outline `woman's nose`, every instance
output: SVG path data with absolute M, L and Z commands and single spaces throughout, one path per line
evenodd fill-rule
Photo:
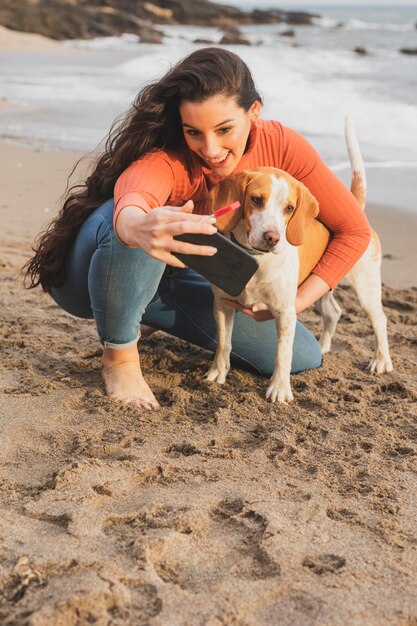
M 206 138 L 206 139 L 203 146 L 203 152 L 205 157 L 208 158 L 214 158 L 218 156 L 220 151 L 220 147 L 219 146 L 216 138 Z

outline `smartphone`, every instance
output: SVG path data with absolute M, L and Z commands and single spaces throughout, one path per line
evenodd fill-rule
M 233 297 L 239 295 L 259 267 L 257 261 L 253 256 L 218 232 L 211 235 L 204 234 L 190 233 L 174 236 L 174 239 L 198 245 L 203 245 L 217 248 L 217 253 L 212 256 L 195 255 L 172 252 L 174 256 L 206 278 L 209 282 L 214 284 Z

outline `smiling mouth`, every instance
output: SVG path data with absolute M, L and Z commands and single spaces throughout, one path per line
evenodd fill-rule
M 230 150 L 229 150 L 226 155 L 219 159 L 213 159 L 215 160 L 204 158 L 205 162 L 211 166 L 216 167 L 220 167 L 224 166 L 230 154 Z

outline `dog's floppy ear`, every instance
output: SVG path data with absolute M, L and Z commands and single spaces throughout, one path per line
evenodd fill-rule
M 211 189 L 209 197 L 209 206 L 210 214 L 215 212 L 218 209 L 228 205 L 235 201 L 239 201 L 241 205 L 239 209 L 232 211 L 221 216 L 216 220 L 216 226 L 220 232 L 229 232 L 233 230 L 243 215 L 243 197 L 241 181 L 236 174 L 222 180 Z
M 319 214 L 319 205 L 316 199 L 304 184 L 297 181 L 297 201 L 295 209 L 288 223 L 286 231 L 286 237 L 289 243 L 295 246 L 303 244 L 305 237 L 306 228 L 309 222 Z
M 249 170 L 245 170 L 237 174 L 225 178 L 212 188 L 209 197 L 209 206 L 210 214 L 218 209 L 239 200 L 241 206 L 238 210 L 234 210 L 221 216 L 216 221 L 216 226 L 220 232 L 230 233 L 237 225 L 240 219 L 242 219 L 244 214 L 244 206 L 246 190 L 247 186 L 256 173 Z

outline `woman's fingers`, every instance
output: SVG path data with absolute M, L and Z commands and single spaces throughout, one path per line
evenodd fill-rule
M 182 211 L 189 212 L 193 210 L 194 206 L 194 204 L 192 200 L 187 200 L 184 205 L 180 206 L 177 206 L 165 205 L 159 208 L 166 208 L 170 209 L 174 211 Z M 152 209 L 155 210 L 157 209 Z
M 244 312 L 253 316 L 253 311 L 250 309 L 242 305 L 237 301 L 232 299 L 222 298 L 220 299 L 227 304 L 229 306 L 237 310 Z
M 167 253 L 165 253 L 161 259 L 159 260 L 161 260 L 168 265 L 179 268 L 186 268 L 187 266 L 176 257 L 171 254 Z
M 208 221 L 207 216 L 199 216 L 181 212 L 176 212 L 172 211 L 171 207 L 163 207 L 162 210 L 155 209 L 152 226 L 150 227 L 151 233 L 151 252 L 152 256 L 156 256 L 158 251 L 172 253 L 190 254 L 204 256 L 211 256 L 217 252 L 216 246 L 210 246 L 210 241 L 205 245 L 195 244 L 174 239 L 175 236 L 185 234 L 197 234 L 212 235 L 218 231 L 214 225 L 215 219 Z
M 175 257 L 175 253 L 189 255 L 212 256 L 217 252 L 216 246 L 211 246 L 209 240 L 206 245 L 199 245 L 174 239 L 175 235 L 190 234 L 199 234 L 212 235 L 217 232 L 215 225 L 215 218 L 205 215 L 196 215 L 192 213 L 193 207 L 193 202 L 189 201 L 182 207 L 165 206 L 154 209 L 147 214 L 141 215 L 139 220 L 136 213 L 134 214 L 135 220 L 135 228 L 134 237 L 129 238 L 129 244 L 141 248 L 151 256 L 163 262 L 176 267 L 187 267 L 184 263 Z
M 218 251 L 215 247 L 197 245 L 179 241 L 171 238 L 167 240 L 160 239 L 153 242 L 146 251 L 154 258 L 170 265 L 177 267 L 188 267 L 174 255 L 176 253 L 187 255 L 212 256 Z
M 179 235 L 187 233 L 191 233 L 211 235 L 217 232 L 217 228 L 213 224 L 206 222 L 199 222 L 177 221 L 179 222 L 170 223 L 165 225 L 165 229 L 168 235 L 173 236 Z
M 150 250 L 150 254 L 156 258 L 160 258 L 165 253 L 171 254 L 178 253 L 186 255 L 191 255 L 212 256 L 217 253 L 217 248 L 215 246 L 203 245 L 199 245 L 181 241 L 172 238 L 164 239 L 160 239 L 156 240 Z
M 194 208 L 194 204 L 192 200 L 188 200 L 182 207 L 171 207 L 169 208 L 173 208 L 177 211 L 189 212 L 191 213 L 192 212 Z
M 221 300 L 236 310 L 238 310 L 250 316 L 256 321 L 261 322 L 269 320 L 274 319 L 274 318 L 270 311 L 266 309 L 262 310 L 255 311 L 242 305 L 237 301 L 232 299 L 222 298 Z
M 182 223 L 207 224 L 216 224 L 216 218 L 210 215 L 203 215 L 186 213 L 181 211 L 178 212 L 171 210 L 170 206 L 165 208 L 160 210 L 158 209 L 154 209 L 153 213 L 155 216 L 159 214 L 161 222 L 176 224 Z
M 169 250 L 163 247 L 159 248 L 154 247 L 146 252 L 154 258 L 164 263 L 174 267 L 183 268 L 187 267 L 181 260 L 171 254 Z
M 169 246 L 171 253 L 175 253 L 175 252 L 186 255 L 189 254 L 189 255 L 212 256 L 217 253 L 217 248 L 214 246 L 204 245 L 200 245 L 179 241 L 174 239 L 170 241 Z

